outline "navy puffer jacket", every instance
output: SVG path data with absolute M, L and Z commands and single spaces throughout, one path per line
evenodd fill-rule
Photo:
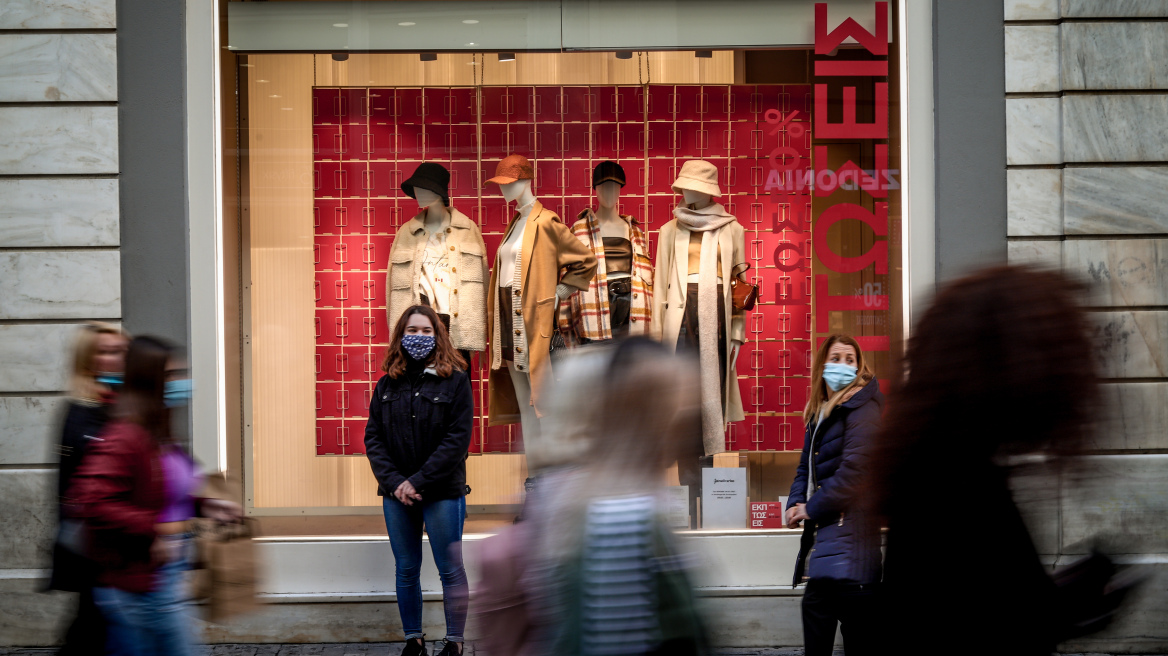
M 863 584 L 878 582 L 881 577 L 880 527 L 871 513 L 864 510 L 860 494 L 869 472 L 871 452 L 880 424 L 884 399 L 877 380 L 873 379 L 846 402 L 840 404 L 819 424 L 812 422 L 807 426 L 802 455 L 786 507 L 805 502 L 810 521 L 804 521 L 804 533 L 796 566 L 793 586 L 802 583 L 804 569 L 808 578 Z M 809 501 L 807 497 L 808 476 L 814 470 L 814 490 Z

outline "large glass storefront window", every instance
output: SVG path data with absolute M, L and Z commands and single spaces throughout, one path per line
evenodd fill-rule
M 828 334 L 855 335 L 884 380 L 903 331 L 900 308 L 900 117 L 896 53 L 888 6 L 878 2 L 874 31 L 816 16 L 808 2 L 806 22 L 815 28 L 815 43 L 800 47 L 663 51 L 249 54 L 241 58 L 240 113 L 246 153 L 241 163 L 249 319 L 246 460 L 249 509 L 268 523 L 268 532 L 381 533 L 380 502 L 362 443 L 369 402 L 392 331 L 387 271 L 413 265 L 413 257 L 390 259 L 394 239 L 420 210 L 401 188 L 423 162 L 437 163 L 449 173 L 449 204 L 479 229 L 491 269 L 515 211 L 496 185 L 484 185 L 505 157 L 522 154 L 531 165 L 532 194 L 570 227 L 598 204 L 593 172 L 605 161 L 621 165 L 618 214 L 631 216 L 646 237 L 645 267 L 657 266 L 660 237 L 683 197 L 672 188 L 688 162 L 705 162 L 720 195 L 716 199 L 743 229 L 744 281 L 759 287 L 758 303 L 738 316 L 744 336 L 730 375 L 743 412 L 727 425 L 723 444 L 699 464 L 723 471 L 740 488 L 704 491 L 701 503 L 678 503 L 678 524 L 696 528 L 777 528 L 773 510 L 748 504 L 779 501 L 789 491 L 805 436 L 802 410 L 808 399 L 814 351 Z M 488 425 L 488 350 L 472 357 L 473 392 L 477 410 L 468 460 L 468 531 L 511 520 L 522 502 L 527 475 L 522 424 Z M 687 476 L 684 465 L 661 473 L 676 486 Z M 321 519 L 293 526 L 280 516 L 311 515 Z M 663 272 L 655 271 L 656 294 L 664 294 Z

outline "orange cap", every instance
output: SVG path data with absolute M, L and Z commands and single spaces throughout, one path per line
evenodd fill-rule
M 517 154 L 510 154 L 497 164 L 495 176 L 487 180 L 485 184 L 493 183 L 498 184 L 509 184 L 521 179 L 534 179 L 533 167 L 527 157 Z

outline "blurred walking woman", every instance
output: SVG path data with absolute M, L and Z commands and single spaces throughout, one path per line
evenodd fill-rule
M 461 542 L 465 512 L 466 477 L 465 463 L 471 438 L 474 410 L 467 364 L 458 353 L 437 314 L 427 306 L 416 305 L 406 309 L 397 324 L 382 367 L 386 373 L 377 384 L 370 405 L 365 440 L 367 454 L 383 500 L 383 511 L 395 561 L 397 600 L 406 641 L 403 656 L 427 655 L 422 628 L 422 592 L 419 578 L 422 558 L 422 535 L 424 526 L 442 582 L 447 636 L 441 656 L 462 654 L 469 591 L 462 558 Z
M 122 382 L 128 338 L 118 326 L 96 322 L 83 325 L 78 332 L 74 352 L 69 399 L 57 451 L 59 458 L 58 493 L 61 511 L 75 473 L 89 447 L 98 437 L 110 418 L 110 412 Z M 60 654 L 90 653 L 93 644 L 103 644 L 105 639 L 105 623 L 93 600 L 94 566 L 78 549 L 77 539 L 79 525 L 58 512 L 62 520 L 53 551 L 53 567 L 49 588 L 80 593 L 77 614 L 67 630 Z
M 807 581 L 802 610 L 806 656 L 826 656 L 832 654 L 837 622 L 841 625 L 847 655 L 876 653 L 873 643 L 877 630 L 875 588 L 881 577 L 880 533 L 878 523 L 861 499 L 860 491 L 868 482 L 871 450 L 879 430 L 883 400 L 877 380 L 856 339 L 838 334 L 828 337 L 818 351 L 813 365 L 811 394 L 804 412 L 806 431 L 802 453 L 786 511 L 787 526 L 794 529 L 803 521 L 804 531 L 792 585 Z
M 102 431 L 77 471 L 70 493 L 69 515 L 85 522 L 89 537 L 88 550 L 99 567 L 94 597 L 107 622 L 109 651 L 117 656 L 174 655 L 184 656 L 195 653 L 182 583 L 183 572 L 188 568 L 189 520 L 201 509 L 205 515 L 226 521 L 239 515 L 239 508 L 233 502 L 195 498 L 195 492 L 201 485 L 201 478 L 188 454 L 171 439 L 169 406 L 183 402 L 190 390 L 184 364 L 176 358 L 174 348 L 163 340 L 142 336 L 131 341 L 126 358 L 125 379 L 111 423 Z

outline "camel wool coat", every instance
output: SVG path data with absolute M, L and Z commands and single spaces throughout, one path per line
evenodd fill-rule
M 455 348 L 479 352 L 486 348 L 486 291 L 484 287 L 488 269 L 485 245 L 479 227 L 461 212 L 451 207 L 449 211 L 451 216 L 446 238 L 452 266 L 451 294 L 449 299 L 450 319 L 450 336 Z M 425 231 L 425 212 L 424 210 L 400 227 L 391 245 L 390 262 L 387 278 L 387 308 L 388 334 L 392 334 L 397 322 L 407 308 L 420 303 L 419 282 L 428 238 Z
M 531 398 L 521 400 L 534 406 L 539 414 L 538 396 L 550 368 L 549 348 L 556 326 L 558 307 L 555 287 L 560 283 L 582 290 L 587 290 L 596 270 L 596 259 L 592 251 L 577 239 L 556 213 L 546 209 L 536 200 L 526 220 L 521 244 L 520 301 L 527 339 L 529 373 L 532 392 Z M 503 363 L 494 334 L 496 327 L 495 314 L 498 310 L 498 254 L 491 275 L 488 289 L 487 320 L 489 339 L 492 345 L 489 381 L 489 426 L 512 424 L 520 421 L 519 402 L 509 373 Z M 503 243 L 507 240 L 516 224 L 517 212 L 508 227 Z M 512 311 L 509 306 L 501 311 Z
M 661 228 L 658 241 L 651 334 L 671 350 L 675 349 L 684 317 L 688 285 L 689 246 L 691 231 L 674 219 Z M 719 249 L 722 266 L 718 276 L 722 279 L 725 304 L 726 341 L 722 346 L 727 352 L 727 366 L 726 394 L 723 400 L 723 415 L 726 422 L 745 420 L 734 360 L 730 357 L 733 340 L 745 344 L 745 322 L 743 314 L 734 314 L 730 281 L 735 273 L 745 270 L 745 230 L 736 220 L 719 229 Z

